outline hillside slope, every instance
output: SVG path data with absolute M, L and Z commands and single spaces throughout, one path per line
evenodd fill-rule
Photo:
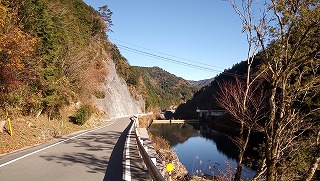
M 185 102 L 191 98 L 194 92 L 196 92 L 197 88 L 193 86 L 187 81 L 182 78 L 176 76 L 158 67 L 133 67 L 141 72 L 141 76 L 142 76 L 147 89 L 146 98 L 146 106 L 149 106 L 153 107 L 157 105 L 162 109 L 168 108 L 173 105 L 178 105 Z
M 105 83 L 101 87 L 102 91 L 105 96 L 103 97 L 94 97 L 94 101 L 98 109 L 102 111 L 106 111 L 110 117 L 117 117 L 121 116 L 134 114 L 141 113 L 144 103 L 144 101 L 141 96 L 139 100 L 135 100 L 129 91 L 129 90 L 125 81 L 117 75 L 115 64 L 110 60 L 105 62 L 108 70 L 108 74 L 105 78 Z
M 216 102 L 214 95 L 215 93 L 219 92 L 220 88 L 218 84 L 224 81 L 232 80 L 236 77 L 242 78 L 245 74 L 247 67 L 247 63 L 244 61 L 241 62 L 236 64 L 231 68 L 226 70 L 214 78 L 214 80 L 209 84 L 203 87 L 193 95 L 192 99 L 183 104 L 180 105 L 177 110 L 175 114 L 175 118 L 178 119 L 198 119 L 198 115 L 195 109 L 212 110 L 217 109 L 221 109 Z M 254 67 L 258 66 L 258 64 L 259 60 L 257 60 L 253 66 Z
M 105 33 L 108 28 L 98 12 L 80 0 L 67 1 L 63 0 L 18 0 L 14 1 L 2 0 L 0 4 L 0 123 L 8 117 L 12 120 L 13 133 L 12 138 L 8 133 L 8 125 L 5 132 L 0 134 L 0 153 L 8 152 L 21 147 L 38 143 L 79 130 L 106 124 L 106 119 L 100 119 L 104 117 L 110 118 L 117 116 L 140 113 L 142 103 L 133 98 L 125 82 L 118 75 L 115 70 L 113 51 L 114 44 L 110 43 Z M 83 119 L 79 123 L 78 118 Z
M 196 87 L 201 88 L 208 85 L 213 81 L 214 81 L 214 78 L 209 78 L 211 79 L 206 79 L 197 81 L 189 80 L 189 81 L 191 85 Z

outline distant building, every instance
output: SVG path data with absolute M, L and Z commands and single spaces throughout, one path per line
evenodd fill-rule
M 209 117 L 207 116 L 214 116 L 216 117 L 221 116 L 227 113 L 227 111 L 225 110 L 203 110 L 197 109 L 196 112 L 198 113 L 199 119 L 205 119 Z

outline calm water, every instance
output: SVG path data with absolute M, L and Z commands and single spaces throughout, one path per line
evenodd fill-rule
M 235 170 L 236 166 L 236 159 L 237 154 L 235 150 L 237 149 L 233 143 L 226 137 L 218 132 L 211 129 L 206 125 L 202 125 L 196 124 L 192 125 L 188 124 L 155 124 L 150 127 L 150 132 L 154 135 L 158 136 L 162 136 L 170 142 L 171 149 L 176 152 L 179 157 L 180 161 L 185 165 L 190 175 L 200 175 L 200 170 L 206 174 L 213 175 L 218 175 L 222 173 L 227 171 L 227 163 L 232 165 Z M 243 173 L 243 178 L 252 178 L 255 172 L 248 168 L 244 168 Z

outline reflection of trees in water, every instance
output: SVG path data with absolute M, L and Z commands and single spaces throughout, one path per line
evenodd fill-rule
M 202 133 L 202 136 L 213 141 L 214 142 L 216 146 L 218 151 L 223 154 L 227 156 L 228 159 L 236 159 L 237 157 L 237 148 L 230 139 L 228 139 L 225 135 L 221 134 L 216 134 Z
M 237 148 L 235 144 L 229 139 L 227 135 L 223 134 L 220 132 L 213 129 L 212 130 L 212 125 L 208 124 L 202 124 L 193 124 L 195 130 L 200 130 L 201 136 L 212 141 L 216 146 L 218 151 L 222 154 L 226 155 L 228 159 L 236 159 L 237 157 Z
M 228 159 L 236 159 L 238 150 L 237 146 L 229 139 L 226 133 L 222 133 L 213 129 L 213 126 L 209 123 L 197 123 L 193 124 L 157 124 L 151 125 L 150 129 L 151 133 L 155 136 L 161 136 L 165 139 L 169 141 L 171 147 L 172 147 L 180 143 L 183 143 L 192 137 L 200 135 L 207 139 L 211 140 L 216 146 L 218 151 L 228 157 Z M 255 147 L 258 147 L 259 140 L 261 140 L 257 135 L 253 135 L 254 141 L 250 142 L 248 151 L 245 154 L 246 158 L 248 156 L 253 157 L 251 156 L 257 157 L 258 153 L 252 149 Z
M 238 147 L 231 141 L 230 137 L 234 136 L 238 134 L 236 131 L 230 132 L 230 130 L 222 129 L 213 129 L 214 125 L 213 125 L 209 123 L 208 124 L 204 123 L 205 124 L 200 124 L 199 126 L 195 126 L 195 129 L 200 130 L 200 132 L 202 136 L 211 140 L 215 143 L 218 151 L 228 157 L 228 159 L 236 159 L 238 156 Z M 252 158 L 255 160 L 259 159 L 259 154 L 256 148 L 258 148 L 260 143 L 261 145 L 262 143 L 263 138 L 261 134 L 253 132 L 250 136 L 248 147 L 243 157 Z
M 184 142 L 195 135 L 198 135 L 197 131 L 194 129 L 192 125 L 186 124 L 152 124 L 150 128 L 150 132 L 155 136 L 161 136 L 165 139 L 169 141 L 171 147 Z

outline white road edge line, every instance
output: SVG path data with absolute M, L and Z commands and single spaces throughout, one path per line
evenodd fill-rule
M 105 127 L 107 127 L 113 124 L 114 124 L 115 120 L 115 118 L 111 123 L 104 126 L 99 127 L 92 130 L 86 131 L 84 132 L 69 138 L 58 142 L 54 144 L 48 146 L 35 151 L 22 156 L 7 162 L 0 165 L 0 168 L 10 164 L 27 157 L 42 151 L 52 147 L 60 144 L 70 140 L 78 137 L 85 134 L 101 129 Z
M 130 156 L 130 142 L 132 130 L 134 126 L 134 124 L 132 124 L 132 125 L 127 136 L 126 143 L 125 149 L 126 147 L 125 156 L 126 154 L 125 161 L 126 159 L 125 164 L 125 169 L 124 180 L 127 181 L 131 181 L 131 173 Z

